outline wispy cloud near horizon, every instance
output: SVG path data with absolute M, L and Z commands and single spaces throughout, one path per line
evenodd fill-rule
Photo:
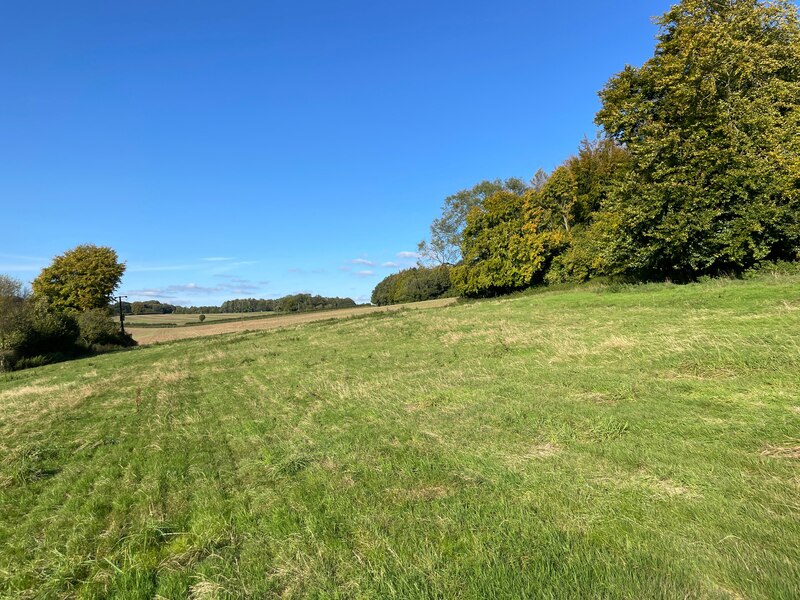
M 371 267 L 376 266 L 374 262 L 370 260 L 362 258 L 355 258 L 357 259 L 352 259 L 350 262 L 351 264 L 367 266 L 367 267 Z
M 125 271 L 134 273 L 139 272 L 151 272 L 174 271 L 197 269 L 199 265 L 184 264 L 180 265 L 132 265 L 127 267 Z

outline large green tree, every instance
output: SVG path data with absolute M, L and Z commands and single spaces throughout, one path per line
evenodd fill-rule
M 659 19 L 660 31 L 654 56 L 640 68 L 628 67 L 610 80 L 601 94 L 603 106 L 596 118 L 607 134 L 628 148 L 633 168 L 606 205 L 608 241 L 607 258 L 618 270 L 647 277 L 658 276 L 689 278 L 700 274 L 739 271 L 765 259 L 796 259 L 800 248 L 800 32 L 796 5 L 785 0 L 766 3 L 755 0 L 682 0 Z
M 473 208 L 480 206 L 491 196 L 502 191 L 521 196 L 531 187 L 524 180 L 517 178 L 510 178 L 505 180 L 482 181 L 471 188 L 462 190 L 445 198 L 441 217 L 434 220 L 430 227 L 430 239 L 421 241 L 418 246 L 420 263 L 428 266 L 445 265 L 454 265 L 462 259 L 461 246 L 463 233 L 467 223 L 467 216 Z
M 112 248 L 87 244 L 78 246 L 55 258 L 50 266 L 46 267 L 32 283 L 34 296 L 46 298 L 50 306 L 56 310 L 73 310 L 81 312 L 92 309 L 108 307 L 114 291 L 118 286 L 126 266 L 119 261 L 117 253 Z
M 538 249 L 530 240 L 530 236 L 526 230 L 526 198 L 509 191 L 500 191 L 485 199 L 480 205 L 472 208 L 467 217 L 467 224 L 463 232 L 461 247 L 463 261 L 451 269 L 451 279 L 456 293 L 466 296 L 479 296 L 503 293 L 528 286 L 532 283 L 539 266 L 535 255 Z

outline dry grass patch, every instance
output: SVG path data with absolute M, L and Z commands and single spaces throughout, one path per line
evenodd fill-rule
M 627 350 L 635 347 L 638 345 L 636 341 L 628 337 L 616 336 L 611 336 L 600 343 L 597 348 L 603 352 L 611 350 Z
M 421 486 L 412 488 L 389 488 L 385 491 L 391 496 L 399 500 L 409 501 L 426 502 L 437 500 L 447 497 L 451 494 L 451 490 L 444 486 Z
M 779 446 L 769 445 L 761 452 L 761 456 L 783 459 L 800 459 L 800 445 L 791 445 Z
M 586 391 L 588 392 L 583 392 L 578 395 L 578 399 L 600 405 L 613 405 L 617 404 L 617 399 L 609 394 L 601 392 L 594 392 Z
M 48 395 L 60 391 L 74 387 L 75 383 L 68 383 L 70 384 L 46 385 L 40 385 L 34 384 L 17 388 L 13 388 L 0 393 L 0 401 L 14 398 L 18 398 L 31 395 Z
M 555 456 L 563 451 L 560 445 L 549 443 L 542 443 L 531 446 L 521 453 L 507 454 L 503 457 L 503 462 L 511 468 L 516 469 L 524 466 L 533 461 L 547 459 Z
M 656 491 L 658 495 L 664 495 L 670 498 L 676 497 L 695 498 L 700 496 L 685 486 L 666 478 L 657 478 L 650 475 L 642 475 L 640 478 L 643 483 L 652 489 Z

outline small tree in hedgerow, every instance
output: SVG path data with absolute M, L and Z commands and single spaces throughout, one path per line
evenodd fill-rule
M 119 261 L 117 253 L 112 248 L 86 244 L 76 247 L 55 258 L 50 266 L 46 267 L 32 283 L 34 295 L 46 298 L 52 308 L 58 310 L 73 310 L 81 312 L 93 309 L 104 308 L 108 306 L 125 270 L 125 265 Z
M 206 318 L 206 315 L 204 314 L 200 314 L 198 318 L 199 322 L 204 322 Z

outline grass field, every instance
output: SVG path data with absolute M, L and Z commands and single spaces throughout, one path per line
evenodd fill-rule
M 787 599 L 800 597 L 800 277 L 541 293 L 420 311 L 406 311 L 180 341 L 0 376 L 0 596 L 14 598 L 262 598 L 266 597 L 457 598 L 642 598 Z
M 199 314 L 148 314 L 144 315 L 126 315 L 124 324 L 135 327 L 138 325 L 184 325 L 187 323 L 195 323 L 199 322 Z M 249 313 L 235 313 L 207 314 L 204 323 L 208 323 L 221 320 L 242 319 L 257 319 L 271 316 L 276 313 L 270 312 L 261 312 L 255 313 L 251 312 Z

